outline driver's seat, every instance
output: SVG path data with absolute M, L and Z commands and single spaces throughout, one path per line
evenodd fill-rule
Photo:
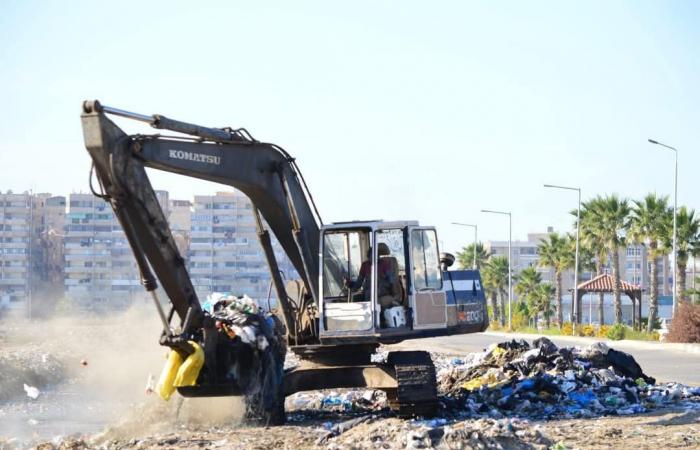
M 403 297 L 403 290 L 401 281 L 399 275 L 399 267 L 397 259 L 391 255 L 390 249 L 386 243 L 379 243 L 377 248 L 379 261 L 378 267 L 384 267 L 388 266 L 387 270 L 393 274 L 393 282 L 389 285 L 381 286 L 379 290 L 379 303 L 384 307 L 397 306 L 401 305 Z

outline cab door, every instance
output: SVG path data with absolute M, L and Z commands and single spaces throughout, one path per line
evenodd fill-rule
M 411 288 L 410 289 L 411 304 L 413 309 L 413 329 L 445 328 L 447 325 L 446 294 L 443 290 L 442 274 L 439 262 L 439 253 L 437 235 L 434 228 L 422 227 L 409 227 Z

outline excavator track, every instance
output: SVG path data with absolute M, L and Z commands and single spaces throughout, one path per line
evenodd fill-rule
M 429 353 L 424 351 L 408 351 L 404 352 L 390 352 L 386 361 L 394 367 L 398 387 L 394 398 L 390 400 L 390 406 L 397 412 L 400 417 L 431 416 L 437 412 L 438 405 L 437 396 L 437 388 L 435 368 Z

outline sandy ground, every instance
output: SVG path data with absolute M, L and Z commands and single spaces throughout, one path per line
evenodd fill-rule
M 630 448 L 639 449 L 700 448 L 700 409 L 669 409 L 633 416 L 539 422 L 514 419 L 404 420 L 392 416 L 390 412 L 365 410 L 341 413 L 313 410 L 290 412 L 286 426 L 266 428 L 241 424 L 241 402 L 236 398 L 172 400 L 167 403 L 143 392 L 149 374 L 157 375 L 164 362 L 165 350 L 157 344 L 159 326 L 157 318 L 149 308 L 106 317 L 76 319 L 64 318 L 32 323 L 0 323 L 0 450 L 22 448 L 59 449 L 231 448 L 235 449 L 376 448 L 513 448 L 517 449 Z M 25 383 L 32 384 L 42 392 L 36 400 L 28 399 L 21 385 Z M 333 433 L 340 423 L 360 417 L 361 423 L 341 433 Z

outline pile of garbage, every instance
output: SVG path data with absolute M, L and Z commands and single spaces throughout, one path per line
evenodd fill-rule
M 631 355 L 609 348 L 604 343 L 597 343 L 585 348 L 559 348 L 546 338 L 539 338 L 531 344 L 523 340 L 514 340 L 493 345 L 483 352 L 470 354 L 464 358 L 441 358 L 436 361 L 438 372 L 438 385 L 443 405 L 448 411 L 466 417 L 522 417 L 538 419 L 592 417 L 604 415 L 625 415 L 643 412 L 656 407 L 685 401 L 700 407 L 700 388 L 684 386 L 676 383 L 656 384 L 654 379 L 646 375 Z
M 216 321 L 216 326 L 219 331 L 225 334 L 231 339 L 239 338 L 243 343 L 256 347 L 260 350 L 265 350 L 269 345 L 268 335 L 267 331 L 275 328 L 274 316 L 269 313 L 263 314 L 255 301 L 246 295 L 239 297 L 229 294 L 215 293 L 210 295 L 206 302 L 202 305 L 204 310 L 208 312 Z
M 249 418 L 270 421 L 270 414 L 284 414 L 277 404 L 283 385 L 283 376 L 286 346 L 279 322 L 273 314 L 261 310 L 255 300 L 245 295 L 239 297 L 231 294 L 213 293 L 202 306 L 215 321 L 215 325 L 221 335 L 225 336 L 235 344 L 239 342 L 249 347 L 249 356 L 240 361 L 240 353 L 236 353 L 239 358 L 231 358 L 233 362 L 228 373 L 246 393 L 246 413 Z

